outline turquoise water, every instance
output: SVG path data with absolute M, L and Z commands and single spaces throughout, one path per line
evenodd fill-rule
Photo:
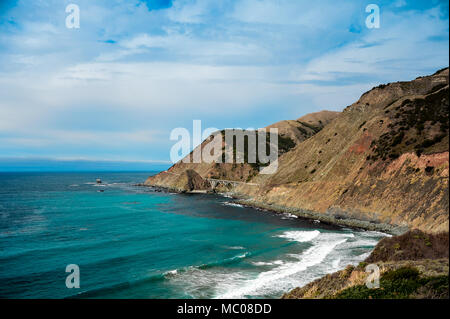
M 350 230 L 299 219 L 292 216 L 245 208 L 235 204 L 229 198 L 209 195 L 185 195 L 157 192 L 152 189 L 132 185 L 143 181 L 150 173 L 0 173 L 0 298 L 269 298 L 276 298 L 290 289 L 307 283 L 323 275 L 363 260 L 384 235 L 376 232 Z M 67 264 L 77 264 L 80 269 L 80 289 L 68 289 L 65 284 Z M 96 178 L 101 178 L 105 184 L 101 186 L 95 184 Z

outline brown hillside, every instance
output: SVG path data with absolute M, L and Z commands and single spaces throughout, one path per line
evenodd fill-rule
M 430 76 L 422 77 L 410 82 L 399 82 L 377 87 L 362 95 L 358 101 L 348 107 L 336 118 L 315 135 L 299 144 L 296 148 L 281 156 L 277 173 L 270 176 L 260 176 L 256 179 L 262 186 L 258 189 L 241 186 L 236 191 L 252 197 L 254 201 L 310 210 L 336 216 L 404 226 L 435 232 L 448 230 L 448 96 L 448 68 Z
M 289 120 L 281 121 L 266 127 L 267 131 L 271 128 L 277 128 L 280 135 L 289 137 L 297 144 L 312 136 L 321 130 L 326 125 L 336 118 L 340 112 L 324 111 L 319 112 L 308 114 L 296 120 Z
M 449 149 L 449 83 L 448 67 L 430 76 L 420 77 L 412 81 L 392 83 L 376 87 L 362 95 L 358 101 L 344 109 L 342 113 L 324 111 L 307 115 L 296 120 L 278 122 L 268 127 L 278 127 L 280 152 L 278 171 L 271 175 L 258 174 L 258 166 L 246 164 L 193 164 L 177 163 L 167 171 L 148 179 L 145 184 L 172 187 L 178 176 L 189 169 L 193 169 L 203 178 L 212 178 L 245 182 L 246 184 L 217 188 L 216 191 L 232 191 L 235 195 L 249 199 L 250 203 L 296 210 L 310 211 L 325 217 L 330 216 L 333 220 L 355 219 L 374 225 L 390 225 L 399 229 L 416 228 L 429 232 L 448 231 L 449 204 L 448 199 Z M 199 148 L 209 143 L 207 139 Z
M 184 163 L 181 161 L 172 166 L 167 172 L 163 172 L 155 176 L 151 177 L 146 181 L 146 185 L 150 185 L 171 188 L 177 183 L 178 176 L 188 170 L 195 170 L 202 178 L 212 178 L 235 181 L 248 182 L 259 173 L 258 167 L 246 163 L 242 164 L 214 163 Z M 324 126 L 338 116 L 339 112 L 323 111 L 304 116 L 301 118 L 304 123 L 298 121 L 290 120 L 281 121 L 266 127 L 267 130 L 274 128 L 278 129 L 280 149 L 278 153 L 282 154 L 299 143 L 319 132 Z M 205 140 L 199 147 L 204 148 L 212 138 Z M 192 151 L 186 158 L 192 158 Z M 223 141 L 221 146 L 225 147 L 225 142 Z M 220 189 L 224 192 L 228 189 Z M 217 156 L 222 156 L 222 153 Z
M 418 230 L 413 230 L 402 235 L 383 239 L 379 242 L 369 257 L 357 266 L 348 265 L 345 269 L 322 277 L 300 288 L 296 288 L 281 297 L 289 299 L 314 298 L 411 298 L 443 298 L 448 299 L 448 278 L 449 268 L 448 264 L 449 248 L 449 233 L 428 234 Z M 375 264 L 379 267 L 381 276 L 380 289 L 366 289 L 365 282 L 370 272 L 366 272 L 365 267 L 370 264 Z

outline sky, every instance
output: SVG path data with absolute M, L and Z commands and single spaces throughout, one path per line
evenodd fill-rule
M 202 120 L 202 128 L 259 128 L 284 119 L 295 119 L 305 114 L 326 109 L 340 111 L 357 100 L 362 93 L 382 83 L 406 80 L 433 73 L 449 64 L 449 6 L 447 1 L 427 0 L 371 1 L 227 0 L 0 0 L 0 171 L 4 162 L 27 161 L 35 159 L 139 162 L 153 164 L 170 163 L 170 149 L 176 142 L 169 139 L 171 130 L 181 126 L 192 131 L 193 120 Z M 368 29 L 366 25 L 366 6 L 373 3 L 380 7 L 380 27 Z M 80 8 L 80 28 L 66 28 L 66 6 L 74 3 Z

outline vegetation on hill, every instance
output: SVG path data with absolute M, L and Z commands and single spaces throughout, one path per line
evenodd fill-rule
M 261 163 L 259 156 L 259 134 L 255 134 L 256 148 L 256 162 L 251 162 L 249 158 L 249 140 L 247 135 L 244 135 L 244 141 L 243 145 L 244 147 L 242 156 L 245 164 L 249 164 L 256 172 L 262 167 L 268 166 L 271 163 Z M 279 156 L 287 152 L 296 146 L 294 140 L 287 136 L 281 135 L 283 134 L 278 134 L 278 156 Z M 266 131 L 265 138 L 265 154 L 268 155 L 270 154 L 271 141 L 270 140 L 270 133 Z M 233 162 L 236 162 L 237 154 L 237 149 L 236 136 L 233 136 Z M 223 141 L 225 141 L 225 130 L 221 131 L 222 135 Z M 222 154 L 222 162 L 225 163 L 225 151 Z M 226 150 L 224 146 L 223 151 Z
M 296 288 L 282 297 L 284 298 L 370 299 L 394 299 L 417 298 L 435 298 L 440 299 L 449 297 L 448 277 L 449 233 L 428 234 L 418 230 L 413 230 L 402 235 L 383 239 L 379 242 L 369 257 L 357 266 L 349 265 L 343 270 L 325 276 L 301 288 Z M 376 264 L 380 269 L 380 288 L 368 288 L 365 283 L 368 274 L 364 268 L 369 264 Z
M 448 133 L 448 67 L 435 74 L 408 81 L 385 84 L 363 94 L 360 99 L 341 112 L 324 111 L 309 114 L 295 120 L 287 120 L 268 125 L 266 129 L 277 128 L 279 136 L 279 160 L 275 174 L 258 174 L 264 165 L 258 158 L 255 163 L 249 163 L 247 142 L 244 142 L 243 163 L 189 163 L 181 161 L 170 168 L 168 173 L 163 172 L 148 179 L 146 185 L 169 187 L 176 182 L 176 177 L 188 169 L 194 169 L 201 177 L 246 182 L 230 184 L 224 189 L 217 183 L 213 190 L 219 192 L 232 192 L 235 196 L 248 199 L 257 204 L 270 204 L 288 209 L 309 211 L 341 221 L 348 220 L 363 221 L 368 228 L 395 229 L 395 234 L 404 228 L 418 228 L 428 232 L 448 230 Z M 266 135 L 265 147 L 267 152 L 270 144 Z M 232 151 L 235 158 L 237 150 L 235 145 Z M 206 147 L 207 139 L 198 147 Z
M 402 235 L 389 238 L 383 238 L 377 245 L 369 257 L 364 261 L 367 263 L 372 263 L 380 261 L 418 260 L 423 259 L 428 259 L 449 258 L 449 233 L 447 232 L 432 234 L 428 234 L 419 230 L 413 230 Z
M 332 298 L 339 299 L 412 299 L 416 298 L 437 299 L 448 299 L 448 285 L 449 279 L 448 275 L 431 276 L 427 277 L 422 277 L 416 267 L 402 267 L 398 269 L 387 272 L 380 277 L 380 288 L 376 289 L 371 289 L 364 285 L 358 285 L 347 288 L 337 294 Z
M 448 150 L 449 120 L 449 88 L 442 89 L 442 85 L 447 86 L 442 82 L 431 90 L 432 93 L 424 98 L 406 99 L 396 107 L 389 105 L 384 112 L 389 115 L 391 122 L 388 126 L 388 131 L 372 142 L 371 147 L 374 154 L 367 158 L 374 161 L 381 159 L 384 161 L 388 159 L 395 159 L 405 152 L 414 151 L 417 155 L 426 154 Z

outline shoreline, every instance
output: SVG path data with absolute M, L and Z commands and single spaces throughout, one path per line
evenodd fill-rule
M 298 208 L 294 208 L 273 204 L 269 204 L 248 199 L 243 199 L 236 197 L 236 203 L 248 207 L 267 210 L 276 213 L 286 213 L 298 216 L 298 217 L 310 220 L 316 220 L 324 223 L 356 229 L 360 229 L 372 231 L 377 231 L 391 235 L 396 236 L 403 234 L 409 230 L 407 227 L 397 226 L 384 223 L 378 223 L 351 218 L 337 218 L 334 216 Z
M 136 184 L 136 186 L 155 188 L 157 192 L 165 191 L 174 192 L 181 194 L 213 194 L 230 197 L 234 200 L 235 203 L 247 207 L 257 209 L 263 209 L 271 212 L 280 214 L 285 213 L 291 214 L 305 219 L 317 221 L 328 224 L 371 231 L 377 231 L 395 236 L 401 235 L 408 231 L 408 227 L 361 220 L 353 218 L 339 218 L 329 214 L 315 212 L 307 210 L 260 202 L 251 199 L 245 198 L 236 193 L 232 192 L 224 193 L 208 191 L 209 192 L 181 192 L 174 188 L 156 185 L 147 185 L 143 184 Z
M 300 219 L 307 220 L 311 222 L 348 228 L 359 231 L 363 230 L 380 232 L 395 237 L 404 234 L 410 230 L 408 227 L 404 227 L 371 221 L 360 220 L 353 218 L 348 218 L 334 215 L 329 211 L 322 213 L 296 208 L 273 204 L 257 201 L 252 198 L 236 192 L 217 192 L 213 191 L 201 192 L 178 192 L 178 194 L 205 194 L 216 195 L 230 199 L 230 203 L 238 204 L 244 207 L 260 210 L 279 215 L 286 214 L 297 216 Z M 304 287 L 308 287 L 336 273 L 341 273 L 352 267 L 351 269 L 358 267 L 352 264 L 346 266 L 335 272 L 326 274 L 305 284 L 286 291 L 278 298 L 283 299 L 290 296 L 298 290 Z M 157 192 L 164 192 L 168 191 L 173 192 L 173 188 L 149 185 L 141 185 L 152 188 Z

